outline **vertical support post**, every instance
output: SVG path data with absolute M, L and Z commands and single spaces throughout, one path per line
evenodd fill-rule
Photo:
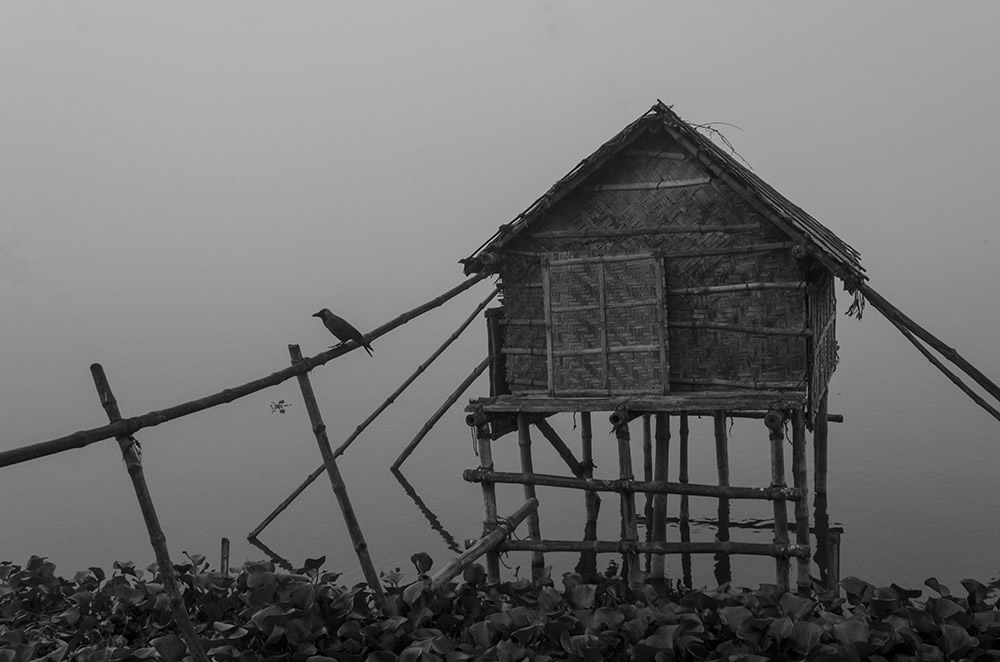
M 230 564 L 230 540 L 224 536 L 221 540 L 220 569 L 220 574 L 224 577 L 228 576 Z
M 667 481 L 669 464 L 670 422 L 669 414 L 664 413 L 656 413 L 655 444 L 655 465 L 653 475 L 653 479 L 657 481 Z M 653 497 L 652 534 L 652 541 L 657 542 L 666 542 L 667 494 L 657 494 Z M 651 573 L 654 578 L 661 579 L 665 576 L 666 567 L 664 554 L 657 554 L 652 558 L 651 567 Z
M 805 423 L 804 414 L 801 409 L 792 410 L 792 463 L 793 485 L 802 491 L 802 498 L 795 502 L 794 511 L 796 526 L 796 544 L 808 546 L 810 541 L 809 530 L 809 503 L 807 458 Z M 797 558 L 797 570 L 796 583 L 797 591 L 800 595 L 807 596 L 810 592 L 811 585 L 810 574 L 811 558 L 807 556 Z
M 830 530 L 828 534 L 829 538 L 829 552 L 830 556 L 829 567 L 829 587 L 839 589 L 840 579 L 840 562 L 841 532 L 838 528 L 838 530 Z
M 362 530 L 350 500 L 345 483 L 335 459 L 326 431 L 326 427 L 319 409 L 307 371 L 297 376 L 303 399 L 322 458 L 335 496 L 342 512 L 354 549 L 359 561 L 366 581 L 374 596 L 376 603 L 380 606 L 384 603 L 385 597 L 378 574 L 374 568 Z M 297 364 L 303 359 L 299 346 L 291 343 L 288 347 L 292 365 Z
M 530 425 L 528 415 L 522 412 L 517 414 L 518 440 L 522 473 L 527 477 L 533 473 L 533 464 L 531 450 Z M 533 579 L 537 579 L 543 576 L 545 564 L 543 552 L 534 550 L 531 554 L 531 570 Z M 528 539 L 537 541 L 541 541 L 538 512 L 536 508 L 527 516 L 528 528 Z M 535 486 L 526 482 L 523 486 L 525 501 L 536 498 Z
M 641 583 L 642 578 L 639 566 L 639 555 L 634 546 L 638 541 L 638 527 L 634 492 L 624 490 L 620 493 L 621 529 L 621 538 L 625 545 L 626 550 L 623 556 L 623 574 L 631 584 Z M 634 481 L 630 435 L 628 423 L 629 419 L 629 412 L 623 407 L 619 407 L 612 415 L 612 422 L 619 421 L 615 428 L 616 437 L 618 442 L 620 477 L 623 481 Z
M 689 482 L 689 422 L 687 413 L 681 413 L 679 425 L 679 482 L 685 484 Z M 689 495 L 682 495 L 680 501 L 679 525 L 681 542 L 690 542 L 690 520 Z M 683 584 L 689 587 L 693 586 L 692 565 L 692 558 L 689 552 L 681 553 L 682 577 Z
M 592 438 L 593 440 L 591 413 L 583 410 L 580 414 L 580 422 L 582 449 L 581 467 L 583 468 L 583 478 L 592 478 L 594 466 Z M 586 522 L 583 539 L 587 541 L 597 541 L 597 522 L 600 506 L 600 497 L 596 491 L 585 491 Z M 585 577 L 597 574 L 596 552 L 581 552 L 580 559 L 576 567 L 576 571 Z
M 816 494 L 827 494 L 828 454 L 828 431 L 829 427 L 828 414 L 828 404 L 829 388 L 820 399 L 815 416 L 813 437 L 815 490 Z
M 645 413 L 642 417 L 643 478 L 647 482 L 653 480 L 653 454 L 651 420 L 651 414 Z M 645 541 L 653 540 L 654 514 L 652 493 L 646 493 L 644 499 Z M 653 555 L 647 552 L 644 559 L 646 573 L 650 572 Z
M 772 487 L 786 488 L 784 473 L 783 427 L 785 419 L 784 414 L 776 410 L 771 410 L 765 417 L 764 422 L 769 431 L 771 453 Z M 774 498 L 773 503 L 775 538 L 775 543 L 781 545 L 787 545 L 789 541 L 788 532 L 788 525 L 786 501 L 780 498 Z M 788 592 L 789 587 L 790 563 L 788 557 L 780 557 L 776 558 L 776 584 L 780 593 Z
M 828 388 L 819 401 L 815 415 L 813 434 L 814 468 L 815 492 L 814 513 L 816 548 L 815 559 L 820 571 L 820 582 L 827 588 L 838 588 L 839 581 L 833 581 L 832 565 L 835 561 L 832 551 L 827 504 L 828 442 L 828 400 L 829 392 Z
M 174 568 L 170 558 L 165 535 L 159 522 L 143 471 L 138 441 L 130 435 L 121 435 L 116 438 L 135 492 L 155 556 L 159 572 L 169 599 L 169 604 L 179 632 L 195 662 L 208 662 L 208 658 L 195 631 L 181 595 Z M 111 423 L 117 422 L 122 418 L 114 395 L 101 365 L 96 363 L 91 365 L 91 371 L 101 403 Z
M 488 535 L 497 527 L 498 521 L 495 485 L 487 480 L 483 480 L 482 487 L 484 506 L 484 536 Z M 494 470 L 492 457 L 490 433 L 488 423 L 476 426 L 477 447 L 480 459 L 480 468 L 490 473 Z M 490 584 L 496 585 L 500 582 L 499 555 L 495 551 L 491 551 L 486 554 L 487 566 L 487 577 Z
M 713 411 L 714 434 L 717 466 L 717 473 L 720 486 L 729 486 L 730 480 L 728 442 L 728 434 L 726 428 L 726 411 Z M 728 498 L 720 497 L 718 503 L 717 519 L 718 531 L 717 538 L 719 542 L 726 542 L 730 540 L 730 502 Z M 715 557 L 715 574 L 717 582 L 721 585 L 732 580 L 731 560 L 729 555 L 725 553 L 717 553 Z

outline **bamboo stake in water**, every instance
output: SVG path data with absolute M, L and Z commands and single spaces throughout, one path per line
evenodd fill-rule
M 796 501 L 794 505 L 794 511 L 796 526 L 796 544 L 808 546 L 810 541 L 809 532 L 809 500 L 805 422 L 802 410 L 792 410 L 792 469 L 794 486 L 802 491 L 803 498 Z M 797 565 L 797 591 L 800 595 L 807 596 L 810 592 L 811 586 L 810 573 L 810 558 L 798 558 Z
M 430 431 L 433 427 L 458 400 L 472 384 L 489 366 L 490 359 L 487 357 L 473 370 L 423 426 L 391 466 L 392 469 L 398 470 L 402 463 L 410 456 L 417 446 Z
M 484 555 L 493 552 L 498 544 L 502 543 L 525 518 L 537 511 L 538 505 L 537 499 L 528 499 L 518 510 L 475 543 L 462 554 L 454 558 L 443 568 L 431 578 L 430 589 L 436 592 L 443 587 L 477 559 Z
M 165 535 L 159 522 L 143 471 L 138 441 L 128 434 L 116 437 L 135 492 L 155 556 L 160 576 L 169 599 L 169 604 L 180 635 L 187 646 L 188 652 L 196 662 L 208 662 L 208 658 L 203 648 L 185 607 L 167 545 Z M 90 368 L 101 403 L 112 424 L 122 419 L 117 403 L 101 365 L 96 363 Z
M 484 524 L 483 535 L 487 536 L 497 527 L 498 519 L 495 486 L 492 482 L 482 482 L 482 490 L 484 505 Z M 489 424 L 484 424 L 476 427 L 476 436 L 481 469 L 488 471 L 493 471 L 493 465 Z M 490 584 L 498 584 L 500 580 L 499 555 L 493 551 L 489 551 L 486 556 L 487 562 L 487 579 Z
M 771 452 L 772 487 L 785 487 L 784 466 L 783 429 L 784 417 L 778 412 L 772 412 L 776 415 L 769 419 L 765 419 L 769 432 Z M 775 499 L 773 503 L 775 538 L 775 544 L 782 545 L 788 543 L 788 520 L 786 502 L 781 499 Z M 790 564 L 788 558 L 776 557 L 776 581 L 779 592 L 783 593 L 789 591 L 789 584 Z
M 533 462 L 531 452 L 531 441 L 528 414 L 521 413 L 517 415 L 518 435 L 518 441 L 522 473 L 527 476 L 533 475 Z M 532 552 L 531 561 L 532 578 L 537 579 L 543 576 L 545 564 L 543 552 Z M 537 508 L 528 515 L 528 531 L 529 539 L 536 540 L 541 540 L 539 520 Z M 534 484 L 525 483 L 522 487 L 526 502 L 536 498 L 536 492 Z
M 385 599 L 380 580 L 370 557 L 367 544 L 349 497 L 345 483 L 334 458 L 322 417 L 307 373 L 297 375 L 304 403 L 309 416 L 313 431 L 331 483 L 332 488 L 340 507 L 357 556 L 367 583 L 373 594 L 377 605 L 381 607 Z M 293 365 L 303 359 L 299 345 L 289 345 L 289 352 Z
M 230 556 L 230 540 L 224 536 L 221 540 L 220 569 L 220 574 L 224 577 L 228 576 L 229 572 Z
M 670 422 L 669 413 L 656 413 L 655 443 L 655 464 L 653 474 L 653 480 L 660 481 L 668 481 L 669 465 Z M 652 542 L 666 542 L 667 494 L 657 494 L 652 497 Z M 654 555 L 651 560 L 651 572 L 653 577 L 661 578 L 665 576 L 666 568 L 665 557 L 661 555 Z M 647 492 L 647 501 L 650 496 Z
M 639 567 L 639 554 L 635 545 L 638 543 L 638 527 L 634 492 L 624 492 L 620 493 L 621 527 L 621 539 L 627 543 L 632 543 L 623 555 L 623 574 L 630 584 L 637 584 L 642 582 L 642 574 Z M 616 437 L 618 441 L 620 476 L 621 480 L 634 481 L 628 421 L 632 418 L 623 408 L 619 408 L 612 416 L 618 416 L 612 420 L 625 421 L 615 427 Z
M 495 288 L 492 293 L 488 296 L 444 343 L 377 408 L 373 411 L 333 453 L 334 460 L 339 458 L 360 434 L 413 383 L 416 379 L 455 340 L 460 336 L 469 325 L 497 294 L 499 290 Z M 313 482 L 324 472 L 325 466 L 321 464 L 284 500 L 252 531 L 248 534 L 248 538 L 255 538 Z
M 713 415 L 714 430 L 718 478 L 720 486 L 729 486 L 730 482 L 728 442 L 728 434 L 726 428 L 726 411 L 715 411 Z M 721 542 L 730 541 L 730 501 L 726 498 L 720 498 L 718 502 L 717 520 L 718 524 L 717 539 Z M 715 559 L 715 572 L 716 580 L 720 585 L 732 580 L 731 560 L 727 554 L 718 554 Z
M 591 412 L 580 412 L 580 424 L 582 449 L 581 454 L 582 459 L 581 464 L 582 474 L 581 478 L 593 478 L 593 441 Z M 593 541 L 597 539 L 597 522 L 601 503 L 600 496 L 594 491 L 586 491 L 585 498 L 586 520 L 583 539 L 587 541 Z M 582 552 L 576 568 L 577 572 L 585 576 L 591 576 L 597 574 L 596 553 Z
M 689 481 L 688 465 L 689 449 L 689 422 L 687 413 L 681 413 L 679 427 L 679 482 L 686 485 Z M 682 542 L 690 542 L 690 524 L 689 495 L 681 495 L 679 519 L 680 536 Z M 692 559 L 690 553 L 682 553 L 681 558 L 683 584 L 689 587 L 693 586 L 692 567 Z

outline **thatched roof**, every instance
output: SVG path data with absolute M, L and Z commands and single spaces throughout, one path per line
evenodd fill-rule
M 684 149 L 696 157 L 711 175 L 718 178 L 746 199 L 769 221 L 792 240 L 803 245 L 853 291 L 866 278 L 859 253 L 810 215 L 786 198 L 693 126 L 685 122 L 669 107 L 658 101 L 651 109 L 582 161 L 516 218 L 499 228 L 498 232 L 462 262 L 467 273 L 481 271 L 482 265 L 479 255 L 488 252 L 496 252 L 518 235 L 557 201 L 573 190 L 611 158 L 627 147 L 650 126 L 657 124 L 665 128 Z

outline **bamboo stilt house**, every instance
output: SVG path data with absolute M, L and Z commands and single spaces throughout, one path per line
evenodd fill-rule
M 466 272 L 499 274 L 504 306 L 492 314 L 492 396 L 569 397 L 619 397 L 740 391 L 780 393 L 804 403 L 810 425 L 837 361 L 834 277 L 840 277 L 852 292 L 866 278 L 857 252 L 660 102 L 598 149 L 463 262 Z
M 483 485 L 487 530 L 496 525 L 495 482 L 522 482 L 528 499 L 538 484 L 587 490 L 587 524 L 584 541 L 541 541 L 538 512 L 529 516 L 529 541 L 507 543 L 505 549 L 532 550 L 532 567 L 540 572 L 544 551 L 620 551 L 630 579 L 638 580 L 639 553 L 749 553 L 775 556 L 779 585 L 787 588 L 791 556 L 798 559 L 797 586 L 808 590 L 810 554 L 805 429 L 813 427 L 817 457 L 826 453 L 826 391 L 837 362 L 835 278 L 859 294 L 866 277 L 857 252 L 661 102 L 591 154 L 518 217 L 504 226 L 463 262 L 466 274 L 498 275 L 503 305 L 487 311 L 490 357 L 490 394 L 470 402 L 468 420 L 478 438 L 481 466 L 464 476 Z M 731 543 L 721 527 L 715 543 L 666 543 L 663 523 L 646 523 L 652 539 L 639 543 L 635 499 L 638 488 L 656 495 L 656 518 L 665 519 L 667 494 L 702 494 L 720 499 L 720 527 L 728 522 L 728 498 L 760 498 L 774 501 L 774 544 L 760 546 Z M 553 437 L 543 418 L 561 412 L 584 412 L 583 457 L 589 458 L 589 414 L 609 410 L 619 445 L 618 480 L 594 481 L 562 440 Z M 687 483 L 686 452 L 680 468 L 683 484 L 671 483 L 666 475 L 671 416 L 678 416 L 685 445 L 688 413 L 715 415 L 719 485 L 693 486 Z M 773 489 L 730 487 L 725 416 L 763 417 L 770 441 Z M 564 478 L 533 474 L 528 426 L 534 422 L 558 450 L 575 476 Z M 598 490 L 618 491 L 621 500 L 622 538 L 615 542 L 594 540 Z M 488 442 L 517 429 L 521 456 L 521 476 L 494 471 Z M 634 475 L 629 421 L 643 415 L 643 466 L 653 467 L 650 417 L 656 415 L 656 479 L 637 482 Z M 786 489 L 783 452 L 785 421 L 791 421 L 793 486 Z M 791 541 L 786 501 L 795 501 L 795 542 Z M 655 576 L 664 572 L 660 561 L 646 565 Z M 488 556 L 488 570 L 495 578 L 499 565 Z

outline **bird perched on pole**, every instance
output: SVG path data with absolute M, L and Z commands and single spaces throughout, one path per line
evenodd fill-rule
M 372 357 L 372 349 L 370 344 L 361 332 L 348 322 L 342 318 L 334 314 L 329 309 L 325 308 L 311 316 L 320 318 L 327 329 L 337 338 L 343 343 L 349 340 L 355 341 L 359 346 L 363 347 L 368 354 Z

